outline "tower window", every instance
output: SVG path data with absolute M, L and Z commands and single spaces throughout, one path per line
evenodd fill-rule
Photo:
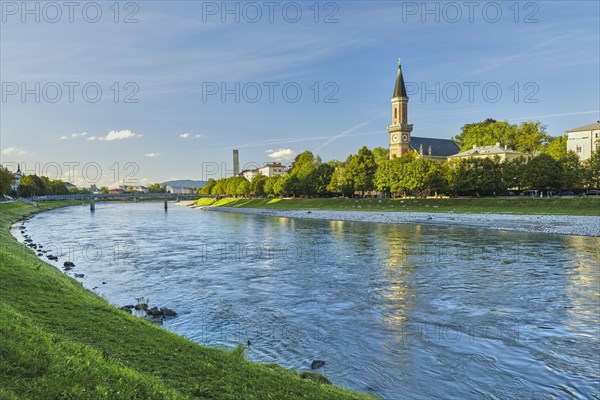
M 396 121 L 398 117 L 397 113 L 398 115 L 398 110 L 396 107 L 394 110 L 394 118 Z

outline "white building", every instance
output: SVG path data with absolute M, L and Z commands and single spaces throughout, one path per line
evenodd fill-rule
M 180 187 L 166 186 L 165 189 L 167 193 L 176 194 L 194 194 L 194 189 L 189 187 Z
M 240 173 L 241 176 L 245 177 L 248 181 L 252 182 L 253 179 L 260 174 L 267 177 L 271 177 L 277 175 L 283 175 L 287 174 L 287 170 L 285 165 L 278 163 L 269 163 L 262 167 L 251 170 L 245 170 Z
M 593 152 L 600 150 L 600 120 L 595 123 L 567 131 L 568 138 L 567 143 L 567 151 L 574 151 L 582 161 L 590 158 Z
M 16 191 L 20 185 L 21 180 L 23 175 L 20 169 L 20 165 L 18 165 L 17 171 L 13 174 L 14 180 L 14 181 L 11 185 L 11 189 L 12 191 Z
M 259 169 L 260 173 L 265 176 L 270 177 L 277 175 L 285 175 L 286 173 L 286 168 L 283 164 L 277 163 L 269 163 L 271 164 L 266 164 L 266 165 Z

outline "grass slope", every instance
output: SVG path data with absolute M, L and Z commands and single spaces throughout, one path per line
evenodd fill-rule
M 10 224 L 33 212 L 69 203 L 40 203 L 40 209 L 21 203 L 0 204 L 0 399 L 263 399 L 367 399 L 373 397 L 357 394 L 341 388 L 317 383 L 309 379 L 301 379 L 298 373 L 275 366 L 269 366 L 248 362 L 239 351 L 226 352 L 201 346 L 137 317 L 132 316 L 110 305 L 103 299 L 86 290 L 77 282 L 50 265 L 42 262 L 30 251 L 16 242 L 9 234 Z M 313 379 L 321 378 L 310 374 L 303 374 Z
M 399 211 L 424 212 L 491 213 L 524 214 L 584 215 L 589 216 L 600 216 L 600 197 L 550 198 L 498 197 L 496 198 L 466 198 L 450 199 L 446 198 L 406 199 L 344 199 L 340 198 L 294 199 L 243 199 L 223 198 L 218 201 L 210 198 L 203 198 L 198 200 L 196 206 L 214 206 L 248 208 L 263 208 L 287 210 L 301 209 L 347 211 Z

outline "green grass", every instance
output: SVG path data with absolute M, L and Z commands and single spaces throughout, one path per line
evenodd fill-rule
M 474 213 L 542 214 L 600 216 L 600 197 L 548 198 L 508 197 L 498 197 L 494 198 L 464 198 L 450 199 L 446 198 L 406 199 L 354 199 L 330 198 L 308 199 L 243 199 L 223 198 L 216 202 L 211 199 L 200 199 L 199 202 L 213 202 L 206 205 L 242 208 L 263 208 L 287 210 L 319 210 L 372 211 L 417 211 L 434 213 L 439 212 Z
M 8 232 L 10 224 L 31 213 L 71 203 L 39 203 L 39 208 L 21 203 L 0 204 L 0 399 L 304 399 L 365 399 L 373 397 L 356 394 L 348 390 L 319 383 L 327 381 L 312 374 L 302 374 L 279 367 L 248 362 L 243 355 L 243 348 L 227 352 L 202 346 L 137 317 L 132 316 L 112 306 L 54 267 L 42 262 L 27 248 L 17 243 Z

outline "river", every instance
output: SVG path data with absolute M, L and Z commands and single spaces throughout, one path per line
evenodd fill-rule
M 293 219 L 202 211 L 172 205 L 166 213 L 160 203 L 98 203 L 94 214 L 85 206 L 69 207 L 39 214 L 25 222 L 27 235 L 62 259 L 50 263 L 59 266 L 69 259 L 77 265 L 69 274 L 85 274 L 79 281 L 115 305 L 135 304 L 138 297 L 148 298 L 151 306 L 168 306 L 180 314 L 163 322 L 163 327 L 205 345 L 227 349 L 250 342 L 246 352 L 249 359 L 309 371 L 313 359 L 327 362 L 321 370 L 333 383 L 389 399 L 471 398 L 476 399 L 504 399 L 599 398 L 600 238 L 536 234 L 454 226 L 450 227 Z M 17 224 L 12 233 L 23 240 Z

